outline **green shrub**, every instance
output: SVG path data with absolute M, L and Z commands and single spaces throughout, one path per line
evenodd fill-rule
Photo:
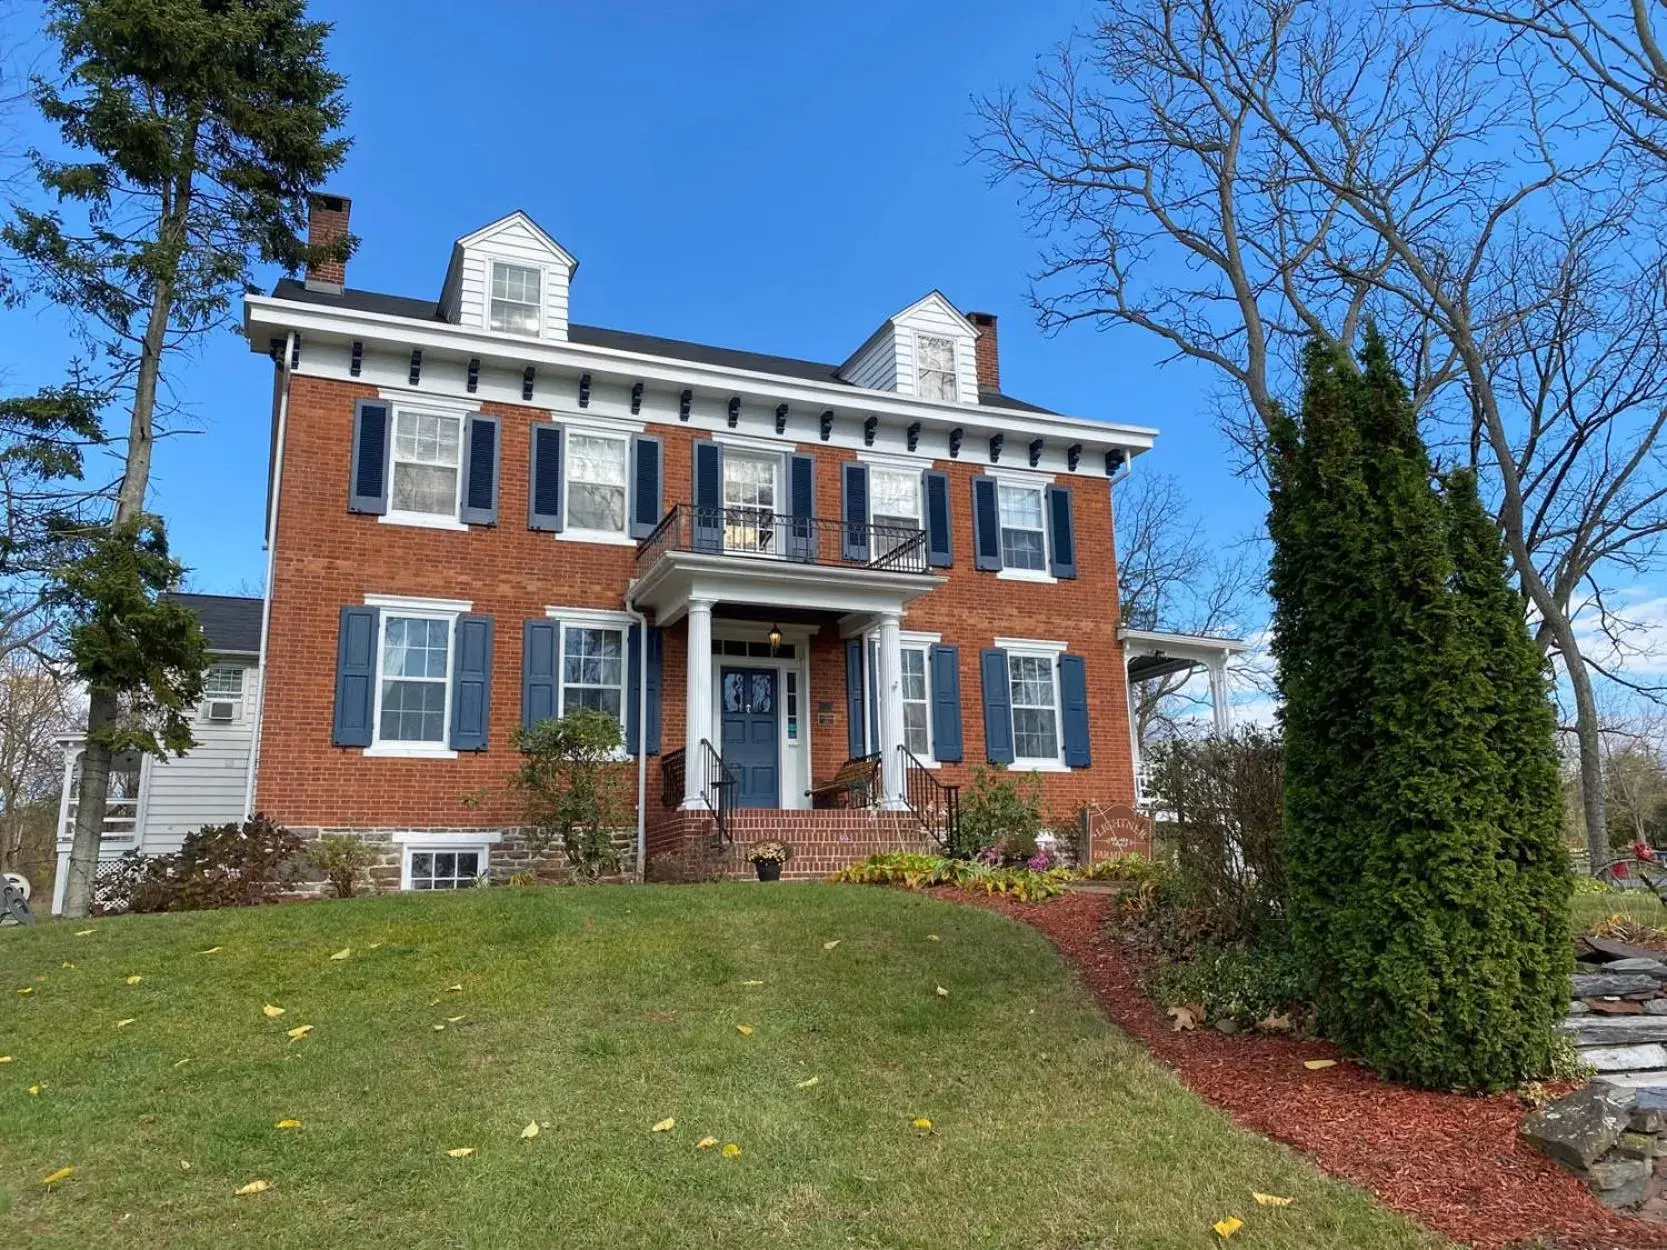
M 1163 865 L 1137 852 L 1114 856 L 1074 870 L 1073 875 L 1080 880 L 1141 883 L 1149 881 L 1156 882 L 1164 879 L 1171 871 Z
M 827 881 L 837 884 L 888 884 L 917 890 L 945 883 L 965 891 L 1007 896 L 1026 902 L 1039 901 L 1059 895 L 1071 874 L 1065 870 L 1038 872 L 1025 868 L 994 866 L 980 862 L 909 853 L 885 853 L 873 856 L 832 874 Z
M 1008 862 L 1021 862 L 1036 854 L 1036 836 L 1044 828 L 1040 779 L 1032 773 L 1017 783 L 1002 771 L 981 766 L 974 769 L 971 782 L 961 796 L 960 852 L 974 856 L 999 847 L 1002 859 Z
M 1203 1003 L 1207 1020 L 1229 1019 L 1242 1026 L 1251 1026 L 1270 1016 L 1282 1014 L 1303 1015 L 1312 1001 L 1312 984 L 1286 934 L 1269 933 L 1262 941 L 1241 949 L 1201 944 L 1189 959 L 1163 964 L 1148 980 L 1148 992 L 1167 1006 Z
M 344 899 L 353 897 L 358 880 L 377 860 L 376 852 L 361 839 L 344 835 L 328 835 L 317 838 L 306 851 L 306 859 L 310 866 L 324 875 L 338 898 Z
M 576 879 L 594 881 L 619 870 L 621 858 L 613 833 L 627 821 L 626 769 L 621 760 L 622 734 L 617 719 L 595 709 L 579 709 L 558 719 L 543 720 L 529 729 L 516 727 L 514 742 L 525 757 L 509 783 L 522 797 L 528 845 L 537 856 L 559 841 L 570 870 Z
M 1580 875 L 1573 878 L 1573 894 L 1578 895 L 1584 895 L 1607 894 L 1613 892 L 1610 886 L 1603 881 L 1593 877 Z
M 135 851 L 123 856 L 112 869 L 102 871 L 94 884 L 99 911 L 145 913 L 250 906 L 267 902 L 296 877 L 303 844 L 298 835 L 259 814 L 246 821 L 218 826 L 205 826 L 186 836 L 179 853 L 147 856 Z

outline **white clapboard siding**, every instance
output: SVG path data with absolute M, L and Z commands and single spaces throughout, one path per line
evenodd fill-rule
M 940 297 L 933 294 L 894 318 L 897 329 L 895 353 L 897 377 L 895 389 L 904 394 L 916 394 L 916 333 L 949 338 L 955 343 L 956 373 L 956 397 L 959 402 L 976 404 L 978 395 L 975 353 L 975 336 L 969 333 L 964 319 Z
M 217 825 L 243 820 L 259 678 L 257 668 L 246 669 L 240 718 L 230 724 L 207 723 L 198 713 L 191 726 L 196 745 L 182 757 L 148 761 L 140 823 L 141 849 L 150 855 L 177 852 L 185 836 L 205 825 Z
M 875 335 L 859 352 L 842 371 L 845 379 L 855 386 L 871 389 L 892 391 L 897 389 L 896 347 L 895 332 Z
M 539 268 L 543 274 L 544 313 L 542 338 L 563 340 L 567 338 L 570 269 L 565 259 L 554 253 L 542 238 L 515 215 L 464 242 L 458 283 L 457 318 L 459 325 L 486 327 L 491 263 L 493 259 Z

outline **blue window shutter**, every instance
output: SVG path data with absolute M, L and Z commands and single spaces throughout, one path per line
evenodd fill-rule
M 817 531 L 814 523 L 815 507 L 815 458 L 808 454 L 793 454 L 788 456 L 788 491 L 789 509 L 792 519 L 789 528 L 789 558 L 813 563 L 817 556 Z
M 363 399 L 356 402 L 353 432 L 349 505 L 349 512 L 376 514 L 386 514 L 388 498 L 388 473 L 391 409 L 386 402 Z
M 373 739 L 373 711 L 379 615 L 377 608 L 345 606 L 340 610 L 340 621 L 332 741 L 337 746 L 370 746 Z
M 493 617 L 480 615 L 464 615 L 458 619 L 455 630 L 453 671 L 451 748 L 460 751 L 484 751 L 488 748 L 490 729 L 490 695 L 494 630 Z
M 560 425 L 539 422 L 531 427 L 529 505 L 529 530 L 554 532 L 562 529 L 562 503 L 564 431 Z
M 1069 487 L 1049 486 L 1047 490 L 1050 526 L 1050 571 L 1054 577 L 1073 578 L 1077 576 L 1076 564 L 1072 491 Z
M 1087 696 L 1084 657 L 1073 654 L 1060 655 L 1058 663 L 1065 762 L 1071 768 L 1085 768 L 1091 765 Z
M 558 713 L 558 683 L 560 622 L 544 618 L 525 621 L 523 627 L 522 726 L 529 728 L 541 721 L 555 718 Z
M 661 747 L 661 721 L 663 642 L 662 631 L 656 627 L 649 627 L 647 635 L 648 646 L 647 669 L 646 722 L 644 748 L 649 755 L 659 754 Z
M 988 475 L 980 475 L 972 479 L 975 569 L 1000 571 L 1003 567 L 1000 528 L 998 489 L 996 480 Z
M 640 626 L 632 623 L 627 630 L 626 661 L 627 665 L 624 718 L 624 736 L 626 753 L 637 755 L 639 734 L 638 711 L 641 689 L 642 631 Z
M 869 522 L 869 483 L 867 466 L 860 463 L 845 463 L 842 473 L 842 558 L 865 563 L 870 559 Z
M 948 477 L 944 472 L 928 470 L 923 475 L 926 519 L 928 563 L 930 567 L 951 567 L 953 563 L 953 545 Z
M 846 680 L 848 735 L 848 754 L 852 759 L 863 754 L 865 709 L 863 670 L 863 642 L 861 638 L 853 638 L 846 641 Z
M 1014 748 L 1008 658 L 1005 649 L 988 648 L 981 651 L 980 659 L 986 753 L 989 763 L 1006 765 L 1014 762 Z
M 723 491 L 722 480 L 723 446 L 710 440 L 701 440 L 694 443 L 693 481 L 694 511 L 692 533 L 694 549 L 701 551 L 721 551 L 723 544 Z
M 940 644 L 930 647 L 928 660 L 930 674 L 933 757 L 942 762 L 960 762 L 963 756 L 962 716 L 957 646 Z
M 464 452 L 464 487 L 461 519 L 464 524 L 496 525 L 498 518 L 499 490 L 499 418 L 473 412 L 466 420 Z
M 663 514 L 662 440 L 653 436 L 635 435 L 631 441 L 632 489 L 630 537 L 641 538 L 649 536 L 659 524 Z

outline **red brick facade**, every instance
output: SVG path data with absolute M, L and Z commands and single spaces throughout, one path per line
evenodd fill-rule
M 267 671 L 257 795 L 257 807 L 288 826 L 369 829 L 500 828 L 515 821 L 515 803 L 504 787 L 517 759 L 509 740 L 520 715 L 521 624 L 553 604 L 619 610 L 628 581 L 638 573 L 634 547 L 564 541 L 527 529 L 529 424 L 550 419 L 546 408 L 488 403 L 480 407 L 502 418 L 499 525 L 460 532 L 392 524 L 347 510 L 354 401 L 378 392 L 357 383 L 296 376 L 290 382 L 272 582 Z M 1061 641 L 1086 660 L 1092 767 L 1041 775 L 1049 818 L 1066 824 L 1085 803 L 1133 802 L 1124 659 L 1119 639 L 1110 486 L 1102 476 L 1060 477 L 1074 486 L 1078 577 L 1049 585 L 1006 580 L 974 569 L 970 482 L 988 456 L 969 442 L 960 460 L 939 459 L 934 467 L 949 473 L 955 559 L 946 584 L 913 602 L 903 621 L 905 630 L 935 631 L 959 649 L 966 763 L 941 769 L 945 782 L 964 782 L 985 757 L 978 653 L 999 636 Z M 448 759 L 375 758 L 331 744 L 339 611 L 369 593 L 468 600 L 496 621 L 489 749 Z M 820 717 L 813 737 L 813 777 L 827 777 L 839 767 L 847 752 L 843 649 L 831 622 L 813 638 L 806 719 Z M 661 741 L 667 751 L 683 745 L 686 626 L 678 622 L 665 634 Z M 664 438 L 664 496 L 667 506 L 691 498 L 692 441 L 709 435 L 684 425 L 653 425 L 647 431 Z M 813 443 L 799 446 L 817 457 L 819 513 L 831 515 L 840 496 L 840 463 L 856 453 Z M 657 758 L 649 769 L 649 802 L 657 807 L 660 784 Z M 802 861 L 818 872 L 831 856 L 817 852 Z

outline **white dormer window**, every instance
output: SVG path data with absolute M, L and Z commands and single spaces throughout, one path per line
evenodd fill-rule
M 489 327 L 492 331 L 535 336 L 539 335 L 541 325 L 542 271 L 538 268 L 493 261 L 491 267 L 491 294 L 489 314 Z
M 929 335 L 917 335 L 917 395 L 926 399 L 953 402 L 957 400 L 955 344 L 952 338 Z

